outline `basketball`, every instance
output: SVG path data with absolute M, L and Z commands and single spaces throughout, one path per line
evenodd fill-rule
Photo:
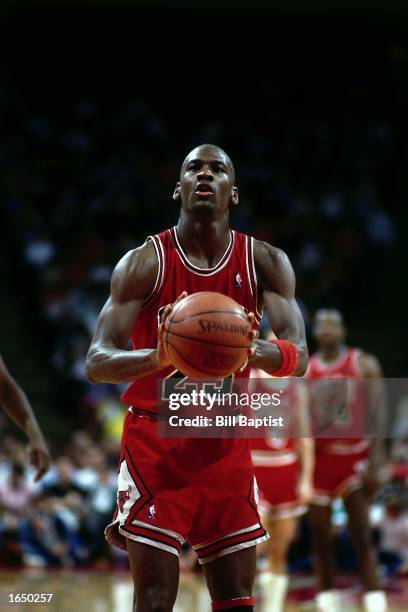
M 251 345 L 250 333 L 252 328 L 244 308 L 231 298 L 217 292 L 200 292 L 188 296 L 181 300 L 174 308 L 164 324 L 163 345 L 173 366 L 191 378 L 223 378 L 233 373 L 244 363 Z

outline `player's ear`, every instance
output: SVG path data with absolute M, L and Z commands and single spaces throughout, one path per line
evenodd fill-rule
M 234 186 L 233 188 L 232 186 L 231 197 L 231 201 L 234 206 L 238 204 L 239 200 L 239 198 L 238 187 Z
M 176 187 L 173 194 L 173 199 L 175 200 L 179 199 L 180 195 L 180 182 L 177 182 Z

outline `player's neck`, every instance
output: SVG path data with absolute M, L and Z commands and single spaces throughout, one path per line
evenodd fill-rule
M 318 353 L 320 358 L 324 363 L 328 363 L 335 362 L 344 352 L 346 348 L 345 344 L 340 344 L 334 346 L 326 347 L 319 349 Z
M 182 211 L 177 226 L 177 235 L 180 242 L 186 255 L 199 259 L 206 259 L 209 265 L 213 265 L 216 261 L 220 259 L 226 250 L 230 241 L 229 222 L 228 216 L 220 219 L 196 219 Z

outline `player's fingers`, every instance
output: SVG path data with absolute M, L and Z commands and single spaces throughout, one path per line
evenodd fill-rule
M 250 334 L 250 338 L 252 342 L 253 341 L 256 340 L 259 336 L 259 331 L 257 330 L 251 330 Z
M 187 291 L 183 291 L 176 299 L 172 304 L 172 306 L 173 306 L 186 297 L 187 297 L 188 294 Z
M 253 312 L 249 312 L 248 314 L 248 318 L 251 325 L 253 326 L 255 322 L 255 316 Z
M 42 452 L 37 451 L 36 456 L 36 465 L 38 468 L 37 472 L 34 479 L 35 482 L 39 481 L 45 474 L 48 470 L 50 465 L 50 460 L 49 456 Z
M 245 370 L 248 365 L 248 360 L 249 362 L 248 358 L 247 358 L 239 369 L 239 372 L 241 372 Z
M 172 310 L 172 304 L 168 304 L 164 309 L 161 319 L 161 323 L 162 325 L 170 314 Z
M 250 347 L 252 348 L 248 349 L 248 354 L 247 361 L 251 361 L 255 358 L 255 354 L 256 350 L 255 347 Z

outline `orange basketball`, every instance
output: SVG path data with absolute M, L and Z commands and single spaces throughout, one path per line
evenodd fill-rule
M 176 305 L 164 325 L 163 341 L 164 347 L 173 365 L 184 374 L 192 378 L 223 378 L 233 373 L 244 363 L 251 345 L 250 334 L 252 328 L 244 308 L 232 299 L 222 294 L 214 292 L 199 292 L 186 297 Z

